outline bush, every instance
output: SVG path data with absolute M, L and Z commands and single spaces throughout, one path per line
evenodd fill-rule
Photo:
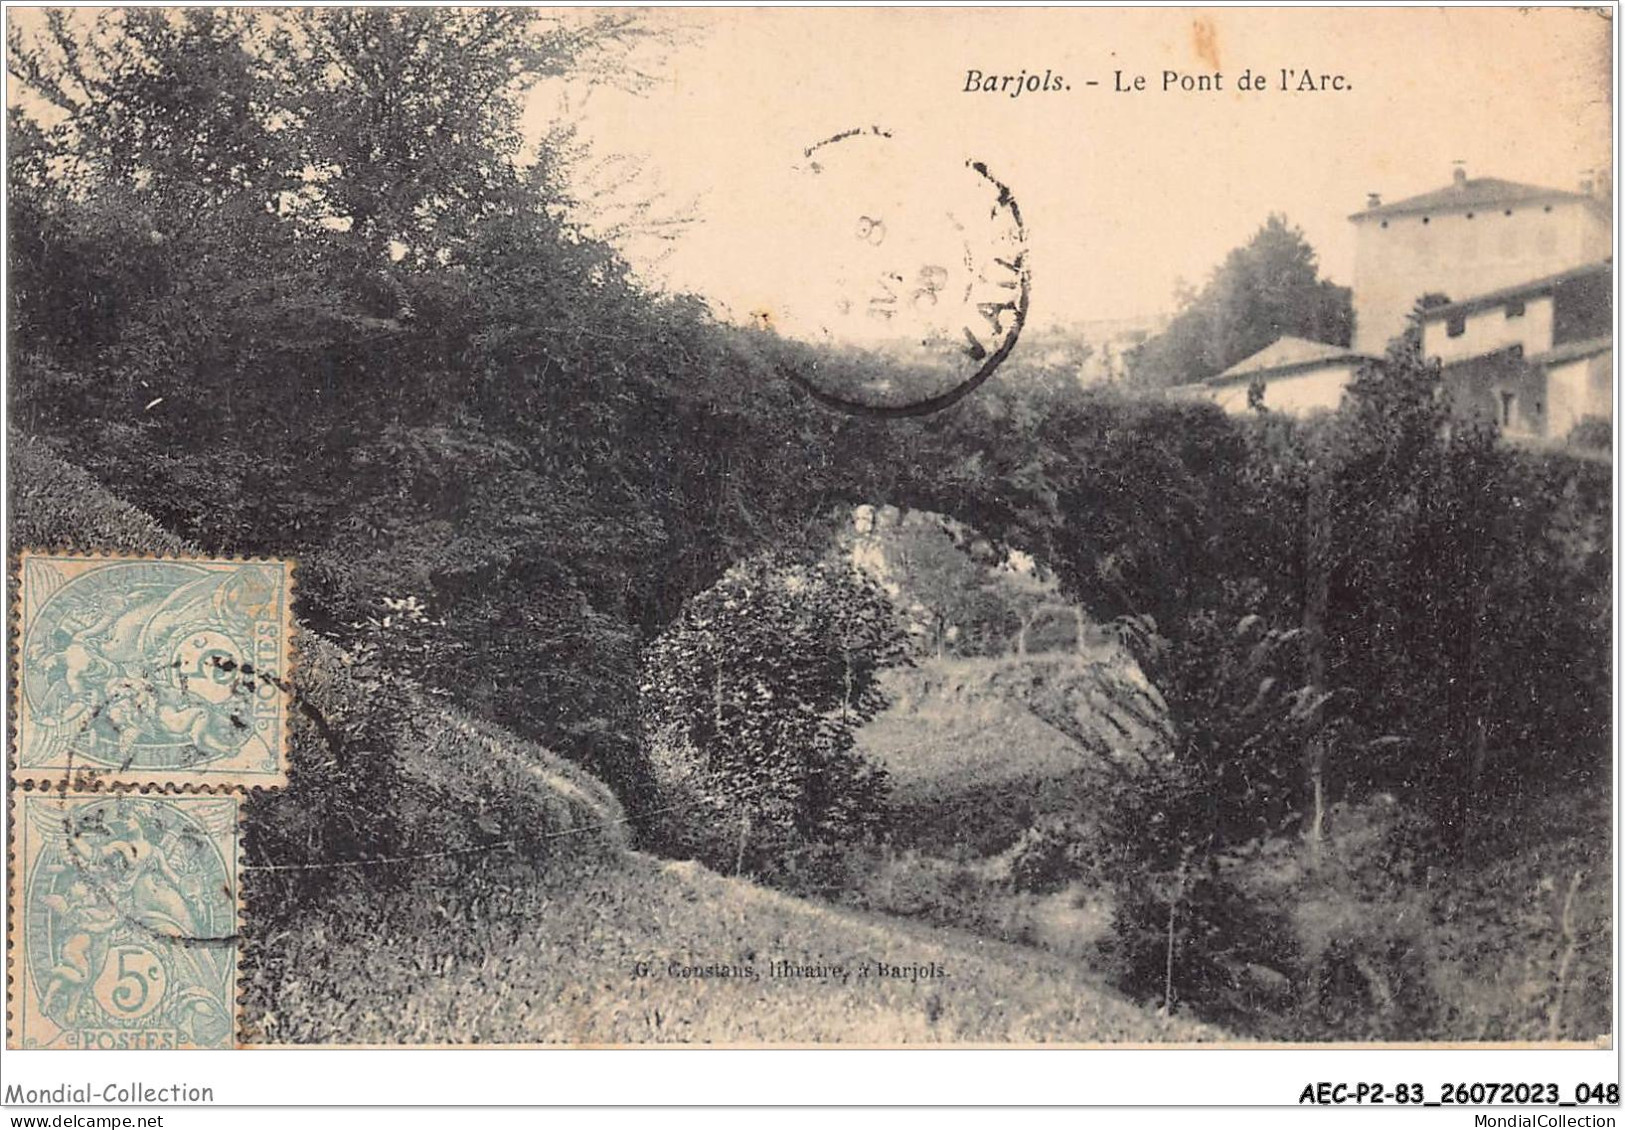
M 1069 821 L 1050 819 L 1028 828 L 1008 853 L 1010 881 L 1017 891 L 1038 894 L 1050 894 L 1089 874 L 1093 856 L 1087 844 L 1085 832 Z
M 701 859 L 716 870 L 786 877 L 793 871 L 819 870 L 817 845 L 854 844 L 877 831 L 884 808 L 885 774 L 855 749 L 855 730 L 885 705 L 877 673 L 904 658 L 905 635 L 884 592 L 844 562 L 809 565 L 764 556 L 737 566 L 712 588 L 687 602 L 679 619 L 646 652 L 642 690 L 643 735 L 662 810 L 660 839 L 665 851 Z
M 1114 963 L 1119 984 L 1134 998 L 1161 1005 L 1169 996 L 1176 1012 L 1182 1007 L 1245 1030 L 1256 1026 L 1258 1017 L 1278 1007 L 1276 982 L 1285 981 L 1295 962 L 1293 934 L 1281 914 L 1251 899 L 1213 869 L 1205 873 L 1171 877 L 1160 882 L 1120 885 L 1111 938 L 1102 947 Z
M 151 516 L 108 493 L 89 473 L 62 460 L 40 440 L 9 432 L 9 478 L 10 554 L 25 548 L 47 550 L 64 548 L 118 552 L 174 554 L 196 552 L 196 548 L 162 528 Z

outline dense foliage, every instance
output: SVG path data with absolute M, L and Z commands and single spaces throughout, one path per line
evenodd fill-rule
M 1211 377 L 1287 335 L 1347 347 L 1354 331 L 1351 290 L 1320 278 L 1316 254 L 1301 232 L 1283 216 L 1272 214 L 1247 244 L 1232 251 L 1200 290 L 1181 295 L 1179 311 L 1166 329 L 1127 355 L 1129 379 L 1142 387 L 1155 388 L 1195 382 Z
M 885 777 L 855 749 L 855 731 L 885 704 L 877 679 L 881 669 L 905 660 L 905 635 L 893 605 L 877 585 L 843 562 L 797 563 L 768 557 L 753 559 L 730 570 L 716 585 L 687 601 L 680 616 L 646 651 L 642 687 L 642 720 L 663 811 L 663 846 L 671 852 L 698 857 L 715 868 L 807 882 L 819 851 L 852 845 L 877 831 L 885 810 Z
M 1363 371 L 1341 412 L 1302 423 L 1265 416 L 1246 423 L 1247 453 L 1238 468 L 1250 490 L 1246 506 L 1265 568 L 1235 577 L 1210 606 L 1178 625 L 1172 639 L 1150 633 L 1138 649 L 1142 664 L 1168 700 L 1171 757 L 1117 788 L 1113 804 L 1085 836 L 1119 892 L 1118 933 L 1128 986 L 1146 995 L 1188 1000 L 1230 1017 L 1246 987 L 1238 969 L 1290 970 L 1303 993 L 1297 1031 L 1350 1031 L 1358 1000 L 1376 1011 L 1366 1032 L 1411 1031 L 1432 1022 L 1409 942 L 1366 937 L 1361 926 L 1335 946 L 1309 943 L 1296 955 L 1280 922 L 1288 907 L 1246 894 L 1225 869 L 1284 833 L 1304 838 L 1312 874 L 1294 892 L 1307 898 L 1322 881 L 1323 847 L 1338 830 L 1331 810 L 1376 799 L 1399 803 L 1406 818 L 1390 823 L 1404 843 L 1387 849 L 1443 863 L 1496 855 L 1494 831 L 1507 811 L 1564 788 L 1583 798 L 1608 791 L 1608 471 L 1593 462 L 1531 454 L 1500 445 L 1492 432 L 1451 421 L 1437 392 L 1438 370 L 1402 338 L 1382 366 Z M 1389 900 L 1401 897 L 1403 881 L 1383 890 Z
M 635 746 L 638 648 L 732 563 L 761 549 L 822 539 L 830 510 L 866 501 L 895 501 L 952 514 L 1049 562 L 1081 598 L 1158 613 L 1207 581 L 1228 485 L 1197 470 L 1224 464 L 1235 435 L 1201 409 L 1080 400 L 1064 387 L 1018 391 L 896 427 L 822 413 L 774 374 L 781 346 L 716 326 L 698 303 L 643 294 L 614 253 L 571 226 L 551 147 L 524 165 L 513 112 L 527 82 L 611 51 L 621 28 L 594 24 L 563 37 L 521 10 L 459 14 L 323 10 L 281 12 L 268 24 L 250 11 L 60 15 L 15 34 L 13 68 L 51 109 L 11 111 L 12 414 L 18 426 L 69 455 L 176 532 L 210 550 L 291 555 L 301 561 L 303 615 L 346 644 L 386 600 L 416 600 L 445 630 L 425 675 L 469 705 L 589 765 L 640 811 L 649 785 Z M 413 198 L 383 201 L 346 178 L 369 177 L 376 158 Z M 514 76 L 506 86 L 475 81 L 496 68 Z M 421 125 L 407 146 L 393 114 Z

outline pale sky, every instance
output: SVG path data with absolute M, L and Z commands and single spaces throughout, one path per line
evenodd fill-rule
M 983 161 L 1015 194 L 1026 220 L 1032 268 L 1032 326 L 1167 311 L 1178 279 L 1198 283 L 1275 210 L 1303 227 L 1331 279 L 1352 282 L 1353 230 L 1347 219 L 1374 190 L 1390 201 L 1448 184 L 1453 160 L 1464 160 L 1469 173 L 1574 189 L 1586 170 L 1609 165 L 1612 23 L 1603 15 L 1574 9 L 1275 9 L 695 9 L 656 17 L 687 22 L 690 41 L 671 52 L 658 87 L 638 97 L 602 87 L 575 105 L 583 135 L 600 155 L 625 154 L 643 161 L 646 185 L 658 185 L 671 205 L 697 200 L 696 218 L 657 265 L 649 244 L 628 244 L 632 260 L 671 288 L 699 292 L 740 316 L 805 287 L 811 236 L 806 200 L 785 189 L 805 147 L 844 129 L 879 124 L 955 170 L 967 157 Z M 1343 75 L 1350 91 L 1245 93 L 1235 89 L 1243 69 L 1261 72 L 1276 86 L 1283 67 Z M 1072 89 L 1053 93 L 964 93 L 970 68 L 989 74 L 1059 74 Z M 1163 70 L 1223 75 L 1220 93 L 1161 92 Z M 1114 93 L 1114 70 L 1147 76 L 1146 93 Z M 556 111 L 557 89 L 540 93 L 532 112 L 539 119 Z

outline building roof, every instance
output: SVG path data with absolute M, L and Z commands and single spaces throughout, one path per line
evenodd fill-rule
M 1281 377 L 1295 372 L 1315 369 L 1338 363 L 1360 363 L 1374 359 L 1371 355 L 1360 353 L 1345 347 L 1332 345 L 1292 336 L 1283 336 L 1270 345 L 1207 380 L 1206 385 L 1221 385 L 1267 377 Z
M 1609 258 L 1524 282 L 1486 292 L 1447 304 L 1428 308 L 1420 315 L 1425 323 L 1498 305 L 1513 299 L 1530 297 L 1550 292 L 1563 284 L 1594 275 L 1610 275 L 1613 261 Z
M 1540 365 L 1559 364 L 1599 355 L 1612 349 L 1612 336 L 1604 336 L 1565 343 L 1527 358 L 1530 363 Z
M 1496 178 L 1482 177 L 1478 178 L 1458 178 L 1452 185 L 1390 203 L 1373 206 L 1350 216 L 1351 221 L 1439 211 L 1503 208 L 1519 205 L 1565 201 L 1589 201 L 1594 199 L 1582 193 L 1519 183 Z

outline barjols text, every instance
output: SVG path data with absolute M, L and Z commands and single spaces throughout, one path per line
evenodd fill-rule
M 968 69 L 966 75 L 964 93 L 1005 93 L 1011 98 L 1017 98 L 1023 93 L 1043 93 L 1071 90 L 1061 74 L 1046 69 L 1042 76 L 1022 70 L 1019 74 L 987 74 L 975 69 Z

